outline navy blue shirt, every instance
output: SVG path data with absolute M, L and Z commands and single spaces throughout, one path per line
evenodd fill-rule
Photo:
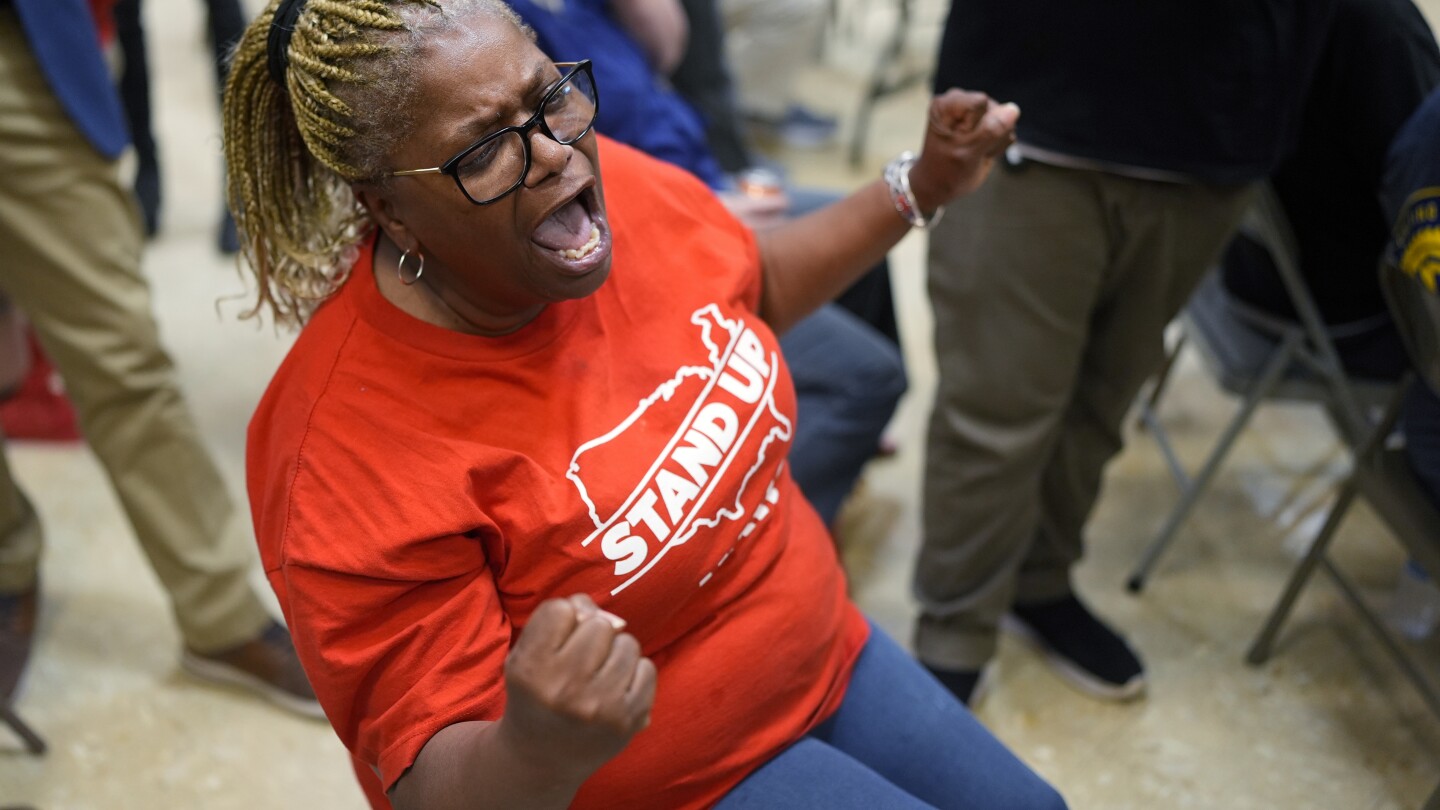
M 1409 326 L 1408 343 L 1412 357 L 1423 377 L 1434 387 L 1440 382 L 1440 90 L 1431 93 L 1398 133 L 1388 155 L 1380 200 L 1394 226 L 1384 258 L 1386 264 L 1403 272 L 1414 283 L 1390 285 L 1389 291 L 1397 296 L 1391 307 Z
M 1083 3 L 1048 0 L 953 0 L 935 73 L 937 92 L 955 86 L 984 91 L 999 100 L 1017 102 L 1024 111 L 1017 129 L 1021 141 L 1074 157 L 1185 174 L 1207 182 L 1227 184 L 1259 180 L 1272 172 L 1294 137 L 1299 108 L 1336 0 L 1209 0 L 1205 2 L 1165 2 L 1161 0 L 1092 0 Z
M 1381 191 L 1381 202 L 1393 227 L 1384 258 L 1387 263 L 1419 278 L 1431 292 L 1440 292 L 1440 90 L 1432 92 L 1396 136 L 1388 155 Z
M 1398 225 L 1389 248 L 1392 253 L 1386 259 L 1395 259 L 1393 252 L 1404 248 L 1411 240 L 1405 236 L 1414 225 L 1424 226 L 1440 224 L 1440 222 L 1401 222 L 1401 215 L 1416 206 L 1422 198 L 1440 196 L 1440 89 L 1430 93 L 1397 134 L 1389 150 L 1381 190 L 1381 203 L 1389 221 Z
M 566 0 L 557 12 L 529 0 L 508 0 L 508 4 L 536 33 L 538 46 L 554 61 L 592 60 L 600 103 L 596 131 L 689 171 L 714 188 L 720 187 L 724 177 L 708 146 L 704 126 L 699 114 L 684 101 L 665 80 L 653 71 L 641 46 L 609 14 L 607 0 Z
M 1388 237 L 1395 212 L 1384 210 L 1379 200 L 1386 155 L 1404 123 L 1440 82 L 1440 51 L 1425 19 L 1410 0 L 1341 0 L 1302 112 L 1302 125 L 1295 148 L 1271 179 L 1289 220 L 1299 249 L 1299 267 L 1325 320 L 1333 325 L 1356 322 L 1387 311 L 1376 277 L 1375 266 Z M 1227 261 L 1224 281 L 1232 293 L 1254 305 L 1289 318 L 1297 318 L 1285 287 L 1268 260 L 1262 261 Z

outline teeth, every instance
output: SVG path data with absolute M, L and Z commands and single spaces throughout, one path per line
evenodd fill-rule
M 592 225 L 589 240 L 579 248 L 575 249 L 566 249 L 558 251 L 561 256 L 574 260 L 583 258 L 591 253 L 597 248 L 601 238 L 601 233 L 597 225 Z

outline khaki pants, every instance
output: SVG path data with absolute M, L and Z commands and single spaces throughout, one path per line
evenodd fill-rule
M 254 638 L 270 619 L 246 580 L 251 558 L 248 521 L 237 512 L 176 387 L 172 363 L 160 345 L 147 284 L 140 274 L 141 236 L 133 201 L 117 179 L 115 165 L 98 154 L 74 127 L 45 83 L 11 9 L 0 9 L 0 287 L 30 319 L 43 346 L 64 380 L 89 444 L 106 471 L 141 544 L 170 597 L 185 643 L 198 652 L 214 652 Z M 18 592 L 35 583 L 42 535 L 36 514 L 0 455 L 0 592 Z
M 929 290 L 935 313 L 939 384 L 929 430 L 923 504 L 923 542 L 914 579 L 922 610 L 914 637 L 917 654 L 927 664 L 950 669 L 978 670 L 994 653 L 998 620 L 1013 604 L 1051 601 L 1070 594 L 1069 568 L 1081 557 L 1083 529 L 1097 499 L 1104 465 L 1122 448 L 1122 420 L 1143 383 L 1163 359 L 1163 332 L 1236 225 L 1250 196 L 1248 189 L 1142 181 L 1105 173 L 1029 164 L 998 167 L 980 191 L 955 203 L 930 238 Z

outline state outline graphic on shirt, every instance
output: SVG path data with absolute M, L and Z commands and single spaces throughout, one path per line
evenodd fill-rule
M 725 520 L 738 521 L 746 516 L 745 500 L 757 503 L 752 519 L 737 536 L 748 536 L 780 497 L 773 480 L 754 481 L 775 441 L 789 441 L 793 435 L 792 421 L 776 407 L 774 387 L 779 377 L 778 352 L 767 351 L 757 335 L 739 318 L 726 318 L 713 302 L 694 311 L 689 321 L 698 327 L 697 347 L 703 347 L 707 364 L 684 365 L 639 401 L 634 409 L 610 431 L 579 446 L 565 472 L 584 502 L 595 528 L 580 544 L 588 548 L 599 539 L 600 551 L 622 581 L 609 592 L 615 596 L 645 576 L 673 549 L 688 543 L 703 528 L 716 528 Z M 621 447 L 631 435 L 638 435 L 646 445 L 632 451 L 653 460 L 632 489 L 613 506 L 585 479 L 588 460 Z M 684 402 L 676 396 L 698 383 L 701 387 L 680 423 L 659 449 L 653 434 L 631 430 L 655 408 Z M 756 446 L 753 434 L 768 414 L 769 419 Z M 719 491 L 719 485 L 739 474 L 738 483 Z M 765 488 L 756 499 L 751 492 L 757 485 Z M 728 550 L 715 567 L 729 558 Z M 708 582 L 713 570 L 699 584 Z

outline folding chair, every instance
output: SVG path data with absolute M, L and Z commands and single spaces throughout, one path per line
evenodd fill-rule
M 916 21 L 916 0 L 890 0 L 895 10 L 895 21 L 886 34 L 882 48 L 869 73 L 857 110 L 848 148 L 849 163 L 852 168 L 859 168 L 863 162 L 866 143 L 875 106 L 880 101 L 925 81 L 932 70 L 932 65 L 908 67 L 904 58 L 905 46 Z M 849 14 L 862 18 L 871 5 L 870 0 L 846 3 L 841 0 L 830 0 L 830 19 L 837 22 L 842 15 Z M 842 8 L 844 4 L 853 8 Z
M 25 673 L 28 654 L 15 655 L 13 650 L 0 650 L 0 653 L 10 653 L 0 658 L 0 726 L 8 727 L 21 741 L 27 751 L 37 756 L 45 753 L 47 749 L 45 741 L 28 725 L 22 720 L 14 707 L 14 701 L 18 697 L 19 687 Z
M 1418 666 L 1327 554 L 1336 532 L 1356 496 L 1362 496 L 1415 561 L 1428 572 L 1440 572 L 1440 512 L 1416 479 L 1402 451 L 1387 443 L 1398 417 L 1404 394 L 1403 385 L 1396 392 L 1383 417 L 1356 452 L 1353 466 L 1322 526 L 1305 555 L 1295 569 L 1267 621 L 1246 656 L 1249 664 L 1259 666 L 1269 659 L 1276 638 L 1305 585 L 1316 569 L 1322 570 L 1372 630 L 1435 715 L 1440 718 L 1440 686 Z M 1387 264 L 1381 267 L 1381 278 L 1393 315 L 1422 379 L 1434 390 L 1440 390 L 1440 296 L 1424 287 L 1424 283 Z M 1425 804 L 1425 810 L 1440 810 L 1440 786 Z M 1412 378 L 1406 384 L 1423 384 Z
M 34 730 L 23 721 L 11 706 L 0 706 L 0 721 L 10 728 L 21 740 L 27 751 L 36 756 L 43 755 L 47 750 L 46 743 Z
M 1326 325 L 1299 271 L 1293 237 L 1278 199 L 1268 187 L 1263 187 L 1240 229 L 1265 247 L 1270 254 L 1299 319 L 1292 320 L 1260 310 L 1234 298 L 1226 290 L 1218 272 L 1212 271 L 1200 284 L 1181 316 L 1182 335 L 1140 409 L 1140 423 L 1155 439 L 1180 490 L 1180 497 L 1126 581 L 1129 592 L 1139 592 L 1259 406 L 1266 401 L 1306 402 L 1322 405 L 1347 448 L 1359 444 L 1368 431 L 1366 412 L 1386 403 L 1395 384 L 1354 380 L 1345 371 L 1334 346 L 1336 340 L 1373 331 L 1389 322 L 1385 315 L 1345 325 Z M 1192 343 L 1221 388 L 1239 398 L 1241 404 L 1196 473 L 1192 476 L 1179 459 L 1172 442 L 1157 415 L 1157 405 L 1178 354 L 1186 343 Z

